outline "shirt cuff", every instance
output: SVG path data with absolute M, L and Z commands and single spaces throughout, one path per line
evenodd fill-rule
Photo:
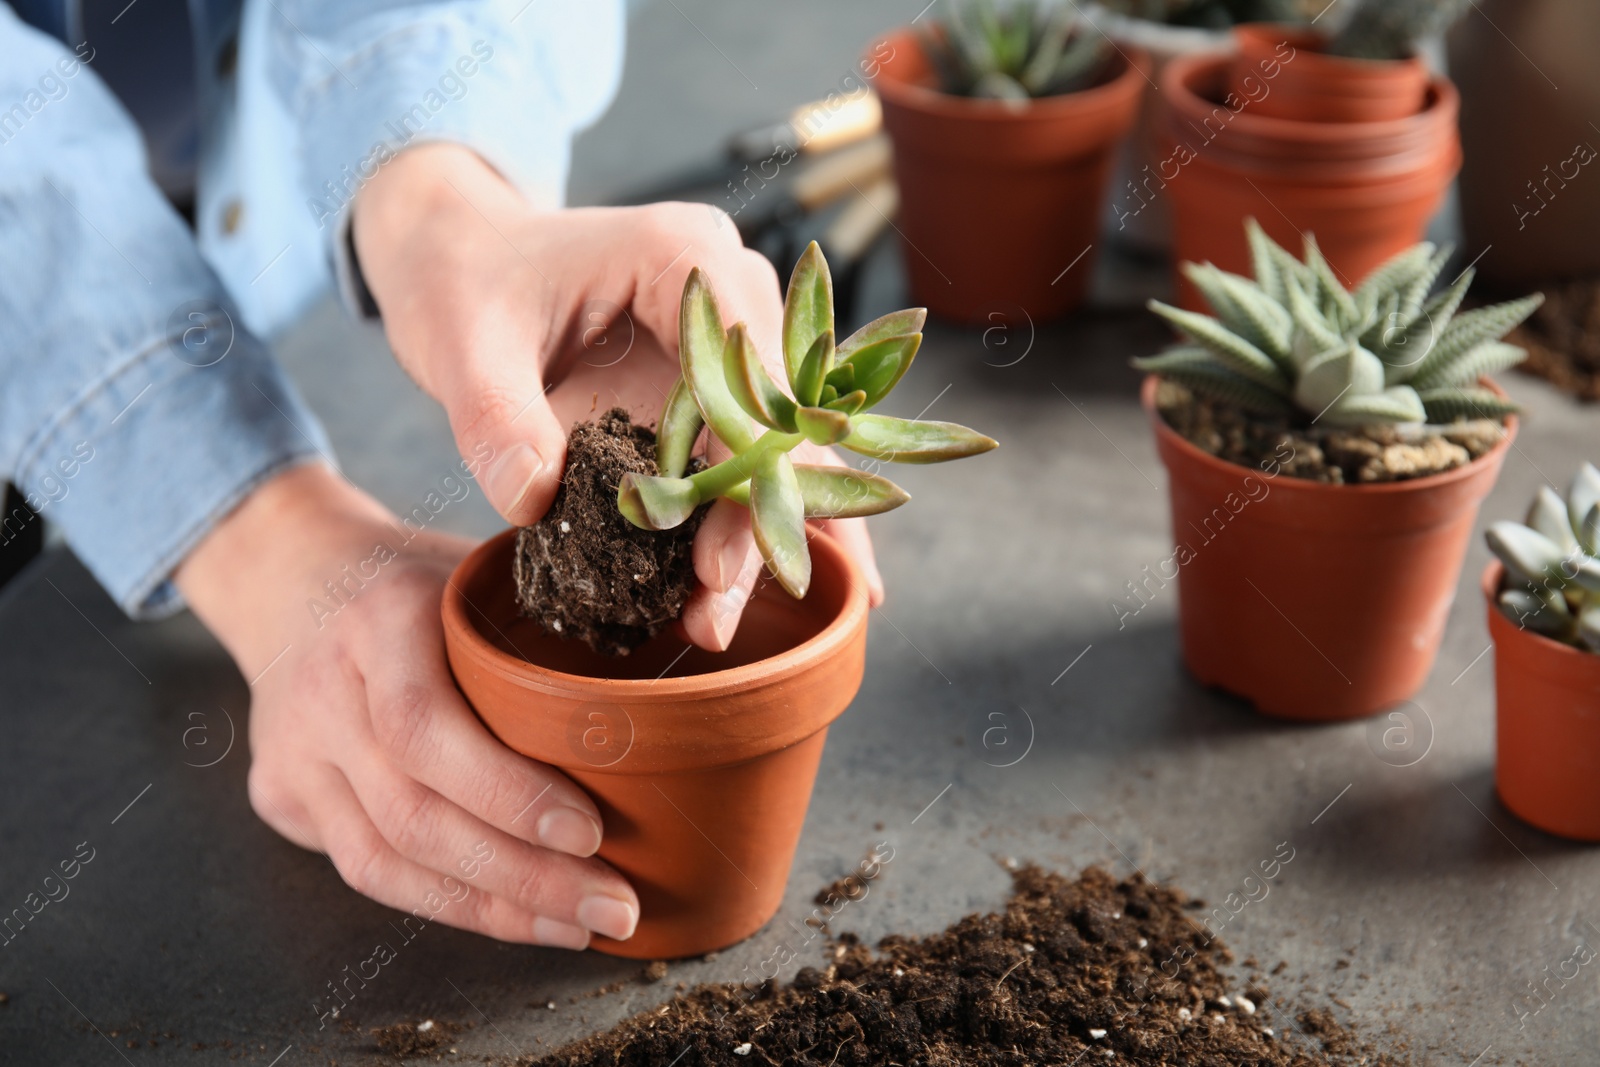
M 302 110 L 321 119 L 303 131 L 304 180 L 309 192 L 308 206 L 322 229 L 341 301 L 353 315 L 371 317 L 378 311 L 365 287 L 349 235 L 350 203 L 384 164 L 409 147 L 434 142 L 457 143 L 474 151 L 537 207 L 556 208 L 563 202 L 574 118 L 557 91 L 540 91 L 544 80 L 528 53 L 484 26 L 454 21 L 414 24 L 389 34 L 376 46 L 345 66 L 346 78 L 325 78 Z
M 74 551 L 123 609 L 136 620 L 166 617 L 184 606 L 170 573 L 204 536 L 259 485 L 292 466 L 321 459 L 333 464 L 330 446 L 319 423 L 257 338 L 236 326 L 226 310 L 198 304 L 192 314 L 175 313 L 169 327 L 89 386 L 40 434 L 18 467 L 17 480 L 32 507 L 62 527 Z

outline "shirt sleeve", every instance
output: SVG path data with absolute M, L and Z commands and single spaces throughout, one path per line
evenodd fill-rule
M 0 475 L 18 485 L 34 509 L 57 524 L 79 557 L 122 607 L 135 618 L 163 616 L 182 606 L 169 574 L 208 530 L 262 482 L 286 468 L 331 453 L 322 429 L 261 343 L 242 327 L 223 286 L 202 260 L 189 231 L 149 178 L 141 139 L 130 119 L 90 67 L 92 44 L 70 48 L 22 24 L 8 5 L 0 6 L 0 234 Z
M 457 0 L 419 3 L 414 0 L 251 0 L 274 5 L 269 14 L 272 84 L 300 129 L 301 179 L 309 208 L 324 237 L 325 252 L 347 308 L 357 314 L 373 310 L 361 289 L 347 235 L 349 206 L 361 187 L 401 150 L 421 142 L 448 141 L 472 148 L 538 207 L 557 207 L 563 202 L 573 136 L 600 114 L 616 91 L 623 55 L 624 12 L 621 0 Z

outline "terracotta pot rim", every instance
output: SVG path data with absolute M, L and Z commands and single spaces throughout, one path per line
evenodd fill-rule
M 1541 648 L 1541 654 L 1562 657 L 1566 665 L 1578 670 L 1592 670 L 1600 673 L 1600 654 L 1588 652 L 1516 624 L 1499 609 L 1498 597 L 1505 575 L 1505 567 L 1498 558 L 1491 558 L 1480 578 L 1480 587 L 1484 594 L 1488 610 L 1505 624 L 1506 632 Z
M 1243 123 L 1242 128 L 1259 137 L 1290 143 L 1305 142 L 1320 145 L 1389 138 L 1400 140 L 1424 139 L 1437 133 L 1447 136 L 1456 126 L 1444 116 L 1459 113 L 1459 94 L 1450 78 L 1435 74 L 1428 81 L 1424 107 L 1415 114 L 1401 118 L 1372 121 L 1329 122 L 1280 118 L 1251 113 L 1248 106 L 1233 114 L 1230 124 Z M 1226 106 L 1202 96 L 1190 86 L 1190 79 L 1224 69 L 1235 59 L 1231 55 L 1216 53 L 1200 53 L 1172 58 L 1162 72 L 1161 91 L 1172 94 L 1170 109 L 1175 114 L 1184 113 L 1185 101 L 1197 101 L 1213 108 Z
M 735 667 L 694 675 L 653 679 L 612 679 L 556 671 L 503 651 L 486 639 L 471 618 L 459 575 L 454 575 L 442 598 L 442 612 L 447 630 L 454 624 L 460 634 L 466 635 L 468 651 L 488 669 L 525 688 L 553 694 L 582 694 L 588 699 L 620 703 L 663 703 L 699 700 L 711 696 L 767 687 L 819 666 L 848 642 L 854 629 L 863 622 L 869 608 L 865 582 L 850 555 L 825 533 L 813 529 L 810 543 L 813 567 L 830 567 L 843 571 L 847 589 L 842 607 L 817 634 L 779 654 Z M 458 566 L 458 572 L 466 571 L 516 531 L 512 527 L 479 544 Z
M 1464 465 L 1435 475 L 1393 482 L 1370 484 L 1330 484 L 1295 478 L 1287 478 L 1282 481 L 1295 490 L 1312 494 L 1382 496 L 1424 491 L 1466 479 L 1474 475 L 1481 464 L 1491 461 L 1510 447 L 1517 433 L 1519 419 L 1513 414 L 1506 417 L 1504 437 L 1488 452 Z M 1141 386 L 1140 400 L 1161 439 L 1187 457 L 1215 471 L 1238 471 L 1255 472 L 1257 468 L 1237 464 L 1212 455 L 1200 449 L 1168 425 L 1155 405 L 1155 392 L 1160 376 L 1147 373 Z M 1479 381 L 1503 396 L 1504 392 L 1491 380 L 1486 378 Z
M 1286 41 L 1298 50 L 1304 50 L 1331 64 L 1346 65 L 1353 76 L 1361 78 L 1390 78 L 1402 67 L 1416 67 L 1422 65 L 1422 58 L 1416 53 L 1400 59 L 1377 59 L 1331 55 L 1325 50 L 1329 40 L 1328 36 L 1316 30 L 1290 24 L 1263 22 L 1253 22 L 1233 26 L 1234 38 L 1250 37 L 1263 42 Z
M 890 75 L 885 66 L 870 80 L 875 89 L 888 103 L 936 117 L 968 121 L 979 120 L 1000 123 L 1017 123 L 1042 120 L 1116 107 L 1129 91 L 1129 83 L 1145 76 L 1148 59 L 1142 48 L 1128 48 L 1110 59 L 1112 74 L 1096 85 L 1066 93 L 1034 98 L 1023 108 L 1013 108 L 1002 102 L 958 96 Z M 912 47 L 920 47 L 910 29 L 902 27 L 877 37 L 868 47 L 868 55 L 881 44 L 888 42 L 909 42 Z

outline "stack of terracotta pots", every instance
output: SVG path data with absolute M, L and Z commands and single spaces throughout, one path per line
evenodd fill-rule
M 1252 216 L 1280 243 L 1295 248 L 1307 232 L 1315 235 L 1329 263 L 1350 286 L 1387 258 L 1420 240 L 1459 168 L 1458 95 L 1449 80 L 1430 73 L 1418 58 L 1382 62 L 1323 55 L 1320 36 L 1276 25 L 1259 24 L 1236 28 L 1236 53 L 1179 57 L 1162 72 L 1163 131 L 1169 151 L 1160 168 L 1161 195 L 1171 196 L 1174 210 L 1174 261 L 1212 262 L 1227 270 L 1247 274 L 1250 260 L 1242 221 Z M 1180 278 L 1180 299 L 1187 308 L 1204 308 L 1196 291 Z

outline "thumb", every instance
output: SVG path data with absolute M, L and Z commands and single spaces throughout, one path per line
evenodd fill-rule
M 459 451 L 471 465 L 491 505 L 509 522 L 522 527 L 538 521 L 548 509 L 559 486 L 566 458 L 566 434 L 547 399 L 548 387 L 536 381 L 519 389 L 491 383 L 466 383 L 446 406 Z

